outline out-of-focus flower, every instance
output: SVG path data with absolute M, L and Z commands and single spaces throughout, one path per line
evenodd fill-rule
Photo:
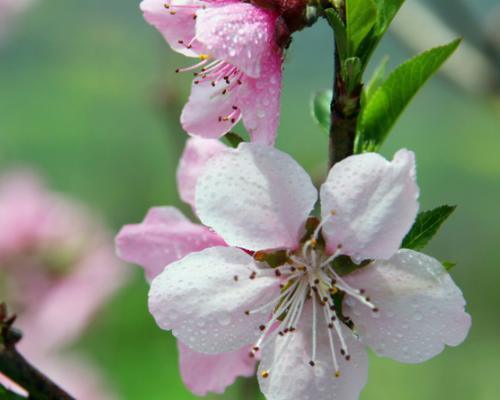
M 225 246 L 224 242 L 219 236 L 203 226 L 190 222 L 178 209 L 171 207 L 157 207 L 150 210 L 142 223 L 124 226 L 116 239 L 117 253 L 123 260 L 141 265 L 144 269 L 148 280 L 154 279 L 165 267 L 191 253 L 215 246 Z M 209 392 L 221 393 L 240 376 L 252 376 L 255 372 L 255 361 L 248 357 L 250 347 L 246 346 L 231 352 L 215 355 L 202 354 L 194 351 L 180 341 L 178 343 L 180 370 L 184 383 L 196 395 L 205 395 Z M 194 189 L 199 175 L 203 172 L 205 163 L 214 155 L 226 149 L 224 145 L 213 139 L 190 138 L 187 142 L 178 170 L 178 186 L 183 200 L 194 206 Z
M 0 0 L 0 36 L 4 33 L 13 18 L 14 18 L 33 2 L 33 0 Z
M 197 58 L 198 62 L 191 67 L 177 70 L 181 72 L 194 71 L 195 77 L 190 98 L 181 115 L 181 121 L 184 128 L 190 134 L 208 138 L 217 138 L 228 132 L 241 118 L 253 141 L 273 145 L 279 121 L 283 52 L 277 42 L 276 27 L 279 14 L 275 10 L 261 8 L 249 3 L 235 0 L 145 0 L 140 4 L 146 20 L 156 27 L 174 50 L 189 57 Z
M 317 192 L 306 172 L 289 156 L 271 147 L 255 144 L 241 144 L 237 150 L 228 149 L 210 158 L 196 186 L 196 211 L 202 222 L 223 238 L 227 245 L 209 248 L 189 255 L 171 264 L 152 281 L 149 297 L 150 311 L 161 328 L 172 331 L 177 338 L 195 351 L 210 354 L 219 354 L 252 345 L 251 357 L 261 356 L 259 379 L 262 391 L 269 400 L 330 399 L 355 400 L 366 383 L 368 364 L 365 346 L 372 347 L 377 354 L 410 363 L 422 362 L 440 353 L 446 345 L 456 346 L 466 338 L 470 325 L 470 317 L 464 310 L 465 302 L 461 292 L 439 261 L 418 252 L 399 248 L 403 238 L 414 222 L 418 207 L 414 154 L 401 149 L 391 162 L 374 153 L 351 156 L 333 167 L 320 192 L 322 220 L 308 218 L 317 200 Z
M 17 170 L 0 176 L 0 287 L 3 301 L 7 301 L 18 317 L 16 325 L 24 331 L 24 337 L 17 347 L 28 359 L 69 392 L 78 398 L 89 399 L 108 399 L 113 397 L 89 363 L 79 356 L 63 354 L 61 350 L 78 338 L 96 313 L 117 289 L 125 283 L 129 272 L 115 257 L 111 238 L 97 217 L 81 204 L 60 194 L 49 191 L 34 173 L 24 170 Z

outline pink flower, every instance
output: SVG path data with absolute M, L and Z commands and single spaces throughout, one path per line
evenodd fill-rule
M 91 365 L 78 355 L 62 354 L 62 349 L 76 341 L 92 320 L 94 315 L 127 280 L 129 272 L 115 257 L 111 239 L 99 220 L 84 206 L 74 200 L 48 190 L 38 175 L 26 170 L 16 170 L 0 176 L 0 289 L 3 296 L 2 300 L 7 301 L 12 311 L 18 314 L 17 325 L 25 334 L 18 348 L 28 359 L 77 398 L 108 399 L 113 397 Z
M 224 241 L 217 235 L 205 227 L 191 222 L 178 210 L 172 207 L 157 207 L 150 210 L 141 224 L 124 226 L 116 238 L 117 253 L 123 260 L 143 266 L 148 280 L 154 279 L 167 266 L 191 253 L 215 246 L 225 246 Z M 182 377 L 187 387 L 196 395 L 205 395 L 209 392 L 223 393 L 227 386 L 231 385 L 238 376 L 252 376 L 255 372 L 255 361 L 248 358 L 250 347 L 246 346 L 227 353 L 215 355 L 200 354 L 179 341 L 178 344 L 180 369 Z M 224 145 L 213 139 L 190 138 L 188 141 L 178 169 L 178 184 L 182 199 L 194 207 L 194 189 L 199 175 L 203 172 L 205 164 L 214 155 L 226 149 Z
M 279 121 L 279 109 L 281 86 L 283 54 L 276 41 L 275 33 L 276 21 L 279 16 L 276 11 L 260 8 L 248 3 L 237 0 L 150 0 L 144 0 L 141 5 L 145 18 L 161 32 L 173 50 L 190 57 L 198 58 L 199 62 L 191 67 L 177 70 L 181 72 L 195 71 L 195 78 L 190 98 L 182 113 L 181 120 L 184 129 L 191 134 L 207 138 L 217 138 L 228 132 L 242 118 L 245 125 L 253 141 L 273 145 Z
M 14 18 L 32 3 L 32 0 L 0 0 L 0 35 L 2 35 L 7 27 L 10 23 L 13 18 Z
M 418 207 L 418 188 L 415 181 L 414 153 L 401 149 L 391 162 L 374 153 L 352 156 L 334 166 L 320 191 L 322 221 L 308 217 L 317 201 L 317 192 L 306 172 L 289 156 L 271 147 L 255 144 L 241 144 L 238 149 L 224 151 L 209 160 L 196 186 L 196 210 L 202 222 L 220 235 L 228 245 L 208 248 L 191 254 L 173 263 L 152 281 L 149 297 L 150 311 L 161 328 L 172 331 L 176 337 L 195 351 L 210 354 L 229 352 L 247 345 L 253 346 L 251 356 L 261 356 L 259 379 L 262 391 L 269 400 L 316 399 L 357 399 L 367 380 L 367 358 L 365 346 L 369 346 L 379 355 L 410 363 L 422 362 L 440 353 L 446 345 L 456 346 L 463 341 L 470 327 L 470 317 L 464 310 L 465 302 L 461 293 L 439 261 L 420 253 L 399 248 L 404 236 L 414 222 Z M 355 268 L 353 273 L 345 273 L 345 265 Z M 358 266 L 349 260 L 367 260 Z

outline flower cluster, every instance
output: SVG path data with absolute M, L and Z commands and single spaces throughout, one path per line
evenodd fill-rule
M 125 283 L 128 275 L 127 271 L 114 257 L 110 237 L 97 218 L 82 205 L 62 195 L 49 191 L 39 177 L 31 171 L 18 169 L 0 176 L 0 291 L 3 301 L 7 301 L 18 316 L 16 324 L 27 334 L 19 344 L 19 349 L 31 361 L 78 398 L 97 399 L 110 399 L 114 398 L 89 362 L 79 355 L 63 353 L 64 348 L 75 342 L 89 323 L 92 317 L 113 293 Z M 7 384 L 5 377 L 0 374 L 0 384 Z
M 206 227 L 192 224 L 172 208 L 152 209 L 143 223 L 125 227 L 116 239 L 122 258 L 144 265 L 149 278 L 153 278 L 149 299 L 150 310 L 160 327 L 172 331 L 182 344 L 181 367 L 187 385 L 197 394 L 220 390 L 238 374 L 247 375 L 251 368 L 250 360 L 260 359 L 260 386 L 269 399 L 328 399 L 333 398 L 356 399 L 367 380 L 367 357 L 363 346 L 370 346 L 377 354 L 408 363 L 422 362 L 441 352 L 445 345 L 459 345 L 469 331 L 470 317 L 464 311 L 464 298 L 439 261 L 412 250 L 399 249 L 402 239 L 414 221 L 418 207 L 413 153 L 401 149 L 390 162 L 373 153 L 351 157 L 333 167 L 320 192 L 322 216 L 320 220 L 309 216 L 317 200 L 317 193 L 309 177 L 293 159 L 272 147 L 256 144 L 241 144 L 238 149 L 224 149 L 218 142 L 190 139 L 179 169 L 179 185 L 184 198 L 191 200 L 195 191 L 195 211 Z M 196 351 L 190 357 L 204 357 L 220 367 L 215 369 L 207 362 L 194 371 L 187 368 L 186 346 Z M 357 260 L 360 268 L 347 275 L 342 267 L 348 259 Z M 221 364 L 232 367 L 224 375 Z M 207 148 L 207 153 L 200 155 L 201 148 Z
M 257 362 L 260 387 L 268 400 L 356 400 L 366 383 L 368 367 L 367 346 L 380 355 L 408 363 L 423 362 L 440 353 L 446 345 L 455 347 L 467 337 L 471 321 L 462 294 L 440 261 L 414 250 L 402 248 L 403 240 L 414 224 L 419 210 L 414 153 L 402 148 L 390 161 L 371 151 L 338 159 L 318 191 L 307 174 L 290 156 L 273 147 L 278 125 L 283 59 L 292 34 L 306 25 L 306 1 L 171 0 L 144 0 L 141 5 L 145 18 L 161 32 L 174 51 L 197 60 L 194 65 L 177 70 L 195 74 L 190 98 L 181 115 L 182 126 L 190 135 L 177 174 L 180 197 L 189 204 L 200 223 L 193 223 L 174 207 L 152 207 L 142 223 L 125 226 L 115 239 L 120 258 L 143 266 L 150 285 L 149 309 L 160 328 L 171 331 L 178 340 L 182 376 L 187 386 L 197 395 L 223 391 L 239 376 L 253 376 Z M 251 140 L 231 149 L 218 140 L 242 119 Z M 338 109 L 332 118 L 343 117 Z

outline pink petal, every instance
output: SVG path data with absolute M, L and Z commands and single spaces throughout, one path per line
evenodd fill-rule
M 236 66 L 248 76 L 256 78 L 261 76 L 262 61 L 272 52 L 278 53 L 279 51 L 275 42 L 275 29 L 277 14 L 273 12 L 242 2 L 236 2 L 220 7 L 210 7 L 199 11 L 196 26 L 196 38 L 206 47 L 206 52 L 216 59 L 224 60 Z
M 16 252 L 21 252 L 34 246 L 40 238 L 41 234 L 41 228 L 44 224 L 50 211 L 53 206 L 53 199 L 50 193 L 46 189 L 41 179 L 34 173 L 28 170 L 18 169 L 0 176 L 0 255 L 7 257 Z
M 241 117 L 241 112 L 238 105 L 241 88 L 237 86 L 226 94 L 222 94 L 227 87 L 225 80 L 220 80 L 213 87 L 210 81 L 201 82 L 198 84 L 193 84 L 190 97 L 181 114 L 181 123 L 183 127 L 189 134 L 209 139 L 214 139 L 219 137 L 230 131 L 234 125 L 238 122 Z
M 199 396 L 205 396 L 210 392 L 223 394 L 226 388 L 234 383 L 237 377 L 249 377 L 254 376 L 256 360 L 249 357 L 250 347 L 245 347 L 237 351 L 215 355 L 208 355 L 195 352 L 178 340 L 181 375 L 186 386 L 195 394 Z
M 361 391 L 366 384 L 368 373 L 368 359 L 365 349 L 348 328 L 343 327 L 343 333 L 351 357 L 351 361 L 346 361 L 340 354 L 341 345 L 336 335 L 334 335 L 334 343 L 339 363 L 340 376 L 336 379 L 328 334 L 328 328 L 323 318 L 318 318 L 317 355 L 314 368 L 308 364 L 311 359 L 312 339 L 311 329 L 312 321 L 310 307 L 308 307 L 301 318 L 301 323 L 298 330 L 292 334 L 284 337 L 278 336 L 272 346 L 263 350 L 262 359 L 259 368 L 259 381 L 262 391 L 265 395 L 267 400 L 301 400 L 305 399 L 318 400 L 358 400 Z M 262 378 L 262 371 L 269 371 L 269 378 Z M 284 345 L 286 350 L 281 352 Z
M 147 22 L 156 27 L 164 37 L 173 50 L 190 57 L 196 57 L 201 51 L 201 46 L 196 40 L 192 44 L 192 48 L 185 46 L 190 43 L 195 36 L 195 29 L 196 21 L 195 16 L 198 9 L 203 6 L 203 2 L 196 0 L 171 0 L 167 2 L 164 0 L 143 0 L 140 5 L 142 11 Z M 168 10 L 165 6 L 167 3 L 171 5 Z
M 210 354 L 216 354 L 234 351 L 254 342 L 260 334 L 259 327 L 266 319 L 267 313 L 262 311 L 246 315 L 245 311 L 254 309 L 269 302 L 279 295 L 279 283 L 274 274 L 266 276 L 260 273 L 252 257 L 239 249 L 224 247 L 213 247 L 197 253 L 193 253 L 172 264 L 152 281 L 149 297 L 149 308 L 157 323 L 162 329 L 171 330 L 176 337 L 195 351 Z M 254 272 L 258 275 L 254 280 L 250 277 Z
M 193 224 L 176 209 L 172 207 L 151 208 L 143 223 L 124 226 L 116 238 L 116 245 L 118 256 L 123 260 L 141 265 L 144 269 L 148 280 L 154 279 L 166 266 L 192 252 L 196 252 L 211 246 L 223 245 L 224 243 L 218 236 L 201 225 Z
M 280 118 L 280 104 L 282 73 L 282 57 L 278 54 L 273 53 L 263 61 L 261 77 L 256 79 L 248 78 L 244 78 L 244 87 L 238 103 L 242 110 L 243 122 L 249 133 L 253 142 L 274 145 Z
M 202 222 L 216 231 L 231 245 L 251 250 L 258 250 L 280 248 L 293 248 L 298 244 L 303 226 L 317 199 L 317 192 L 306 172 L 288 155 L 274 148 L 263 145 L 243 143 L 236 150 L 230 149 L 213 157 L 207 164 L 205 173 L 199 178 L 196 190 L 196 208 Z
M 149 209 L 142 223 L 149 225 L 158 224 L 173 224 L 190 222 L 190 220 L 179 210 L 173 207 L 164 206 L 166 207 L 154 207 Z
M 216 140 L 197 138 L 191 138 L 187 140 L 185 148 L 181 158 L 177 172 L 177 179 L 180 196 L 182 200 L 191 205 L 194 210 L 195 207 L 195 189 L 198 178 L 204 171 L 206 162 L 214 155 L 226 149 L 226 146 Z
M 386 259 L 391 257 L 399 248 L 404 237 L 414 222 L 418 209 L 418 200 L 419 191 L 416 183 L 414 154 L 406 150 L 399 150 L 392 161 L 388 161 L 376 153 L 368 153 L 349 157 L 334 166 L 321 189 L 321 202 L 323 219 L 334 212 L 323 230 L 331 251 L 341 244 L 343 253 L 357 259 Z
M 50 289 L 43 298 L 39 299 L 37 304 L 24 312 L 18 320 L 19 327 L 25 332 L 37 332 L 34 336 L 26 335 L 20 343 L 19 348 L 27 354 L 44 351 L 48 352 L 54 349 L 59 349 L 75 341 L 89 324 L 96 313 L 116 291 L 125 284 L 129 276 L 129 271 L 116 259 L 112 247 L 106 244 L 94 250 L 83 258 L 74 268 L 73 272 Z
M 445 345 L 456 346 L 466 338 L 471 324 L 470 316 L 464 311 L 465 301 L 461 292 L 439 261 L 420 253 L 403 249 L 387 261 L 379 261 L 345 278 L 355 288 L 365 288 L 372 301 L 379 309 L 379 313 L 374 313 L 365 306 L 352 299 L 344 301 L 344 313 L 353 320 L 363 342 L 374 349 L 377 354 L 395 359 L 402 362 L 415 363 L 426 361 L 441 352 Z

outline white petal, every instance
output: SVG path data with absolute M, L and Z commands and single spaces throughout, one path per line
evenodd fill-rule
M 461 343 L 467 335 L 471 324 L 470 316 L 464 311 L 465 301 L 461 292 L 439 261 L 420 253 L 403 249 L 388 261 L 379 261 L 345 278 L 354 287 L 366 289 L 368 295 L 380 312 L 374 313 L 365 306 L 352 299 L 346 299 L 343 312 L 353 320 L 363 342 L 373 348 L 377 354 L 395 359 L 402 362 L 415 363 L 422 362 L 440 353 L 446 345 L 455 346 Z
M 191 254 L 169 266 L 152 282 L 149 297 L 149 308 L 157 323 L 162 328 L 170 331 L 184 343 L 196 351 L 208 354 L 215 354 L 232 351 L 253 343 L 260 334 L 259 327 L 268 318 L 268 313 L 256 313 L 246 316 L 245 311 L 254 309 L 269 302 L 279 294 L 279 282 L 274 275 L 266 275 L 254 262 L 253 258 L 239 249 L 223 247 L 213 247 L 203 251 Z M 249 277 L 254 271 L 258 275 L 254 280 Z
M 300 328 L 290 336 L 288 343 L 286 343 L 287 336 L 283 337 L 278 336 L 274 344 L 269 348 L 264 349 L 259 369 L 259 382 L 262 390 L 268 400 L 358 400 L 361 391 L 367 382 L 368 370 L 368 358 L 363 345 L 356 339 L 348 328 L 344 327 L 343 331 L 351 357 L 351 361 L 347 361 L 339 354 L 340 344 L 336 335 L 334 341 L 340 366 L 340 376 L 336 379 L 330 348 L 327 329 L 324 319 L 319 319 L 317 357 L 315 367 L 310 366 L 312 342 L 310 317 L 306 316 L 307 323 L 302 322 Z M 287 348 L 277 360 L 276 360 L 285 342 Z M 269 371 L 269 378 L 262 378 L 262 371 Z
M 309 177 L 302 167 L 286 154 L 274 148 L 263 145 L 242 143 L 236 151 L 232 149 L 214 156 L 207 164 L 205 173 L 199 178 L 196 190 L 196 209 L 201 220 L 204 224 L 213 228 L 228 244 L 251 250 L 259 250 L 275 248 L 292 248 L 297 245 L 301 233 L 301 229 L 317 199 L 317 193 Z
M 376 153 L 368 153 L 349 157 L 334 166 L 321 189 L 321 202 L 323 219 L 330 213 L 335 212 L 323 230 L 329 246 L 332 250 L 337 246 L 342 245 L 342 253 L 357 259 L 388 259 L 398 250 L 404 237 L 414 222 L 418 209 L 418 189 L 415 179 L 415 162 L 413 153 L 406 150 L 399 150 L 392 161 L 388 161 Z

